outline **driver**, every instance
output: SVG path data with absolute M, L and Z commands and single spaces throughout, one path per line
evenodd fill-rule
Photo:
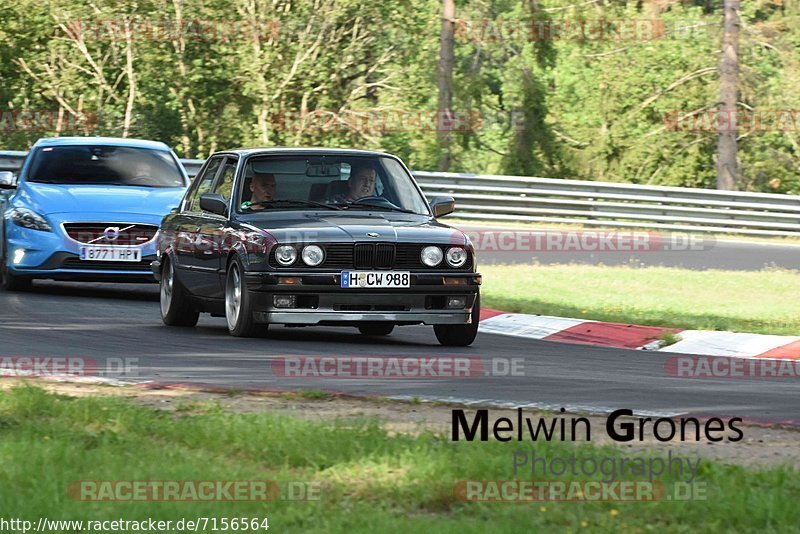
M 148 163 L 139 161 L 134 167 L 133 172 L 131 175 L 131 181 L 138 182 L 146 182 L 152 178 L 152 168 Z
M 264 209 L 264 206 L 258 203 L 271 201 L 274 199 L 276 187 L 276 179 L 273 173 L 254 173 L 250 186 L 251 194 L 252 192 L 251 200 L 242 204 L 242 209 L 259 210 Z
M 376 192 L 376 180 L 377 174 L 375 168 L 367 165 L 355 166 L 354 164 L 348 182 L 348 189 L 347 193 L 335 195 L 328 200 L 329 203 L 349 203 L 361 198 L 375 196 Z

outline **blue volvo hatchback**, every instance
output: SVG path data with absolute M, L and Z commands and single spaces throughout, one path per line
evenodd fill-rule
M 1 230 L 0 266 L 3 287 L 9 290 L 27 289 L 33 279 L 81 281 L 154 282 L 149 263 L 156 258 L 156 237 L 161 219 L 180 203 L 189 182 L 185 169 L 167 145 L 159 142 L 127 139 L 74 137 L 41 139 L 32 147 L 13 185 L 16 189 L 6 201 Z

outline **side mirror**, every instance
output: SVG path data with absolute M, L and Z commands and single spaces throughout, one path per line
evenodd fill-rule
M 16 178 L 13 172 L 7 171 L 0 171 L 0 189 L 16 189 L 17 185 Z
M 429 203 L 436 218 L 444 216 L 454 212 L 455 210 L 455 201 L 453 197 L 449 196 L 438 196 L 432 198 Z
M 210 193 L 201 194 L 200 201 L 200 206 L 201 210 L 224 216 L 227 215 L 228 207 L 228 202 L 222 195 Z

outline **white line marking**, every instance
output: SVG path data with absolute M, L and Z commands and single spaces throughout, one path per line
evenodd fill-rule
M 410 401 L 418 401 L 426 403 L 443 403 L 456 405 L 471 406 L 477 405 L 491 408 L 514 409 L 518 408 L 558 412 L 563 408 L 569 413 L 607 414 L 621 408 L 604 406 L 565 404 L 555 404 L 535 402 L 527 402 L 507 401 L 492 399 L 473 399 L 448 396 L 441 397 L 437 396 L 394 395 L 386 398 L 391 400 Z M 689 412 L 673 412 L 646 410 L 632 409 L 635 416 L 664 417 L 676 417 L 687 414 Z

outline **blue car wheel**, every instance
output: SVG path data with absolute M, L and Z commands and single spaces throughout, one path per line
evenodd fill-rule
M 0 278 L 2 278 L 1 284 L 4 290 L 9 291 L 28 291 L 32 286 L 32 279 L 27 277 L 23 277 L 16 275 L 10 271 L 7 264 L 8 260 L 6 236 L 3 236 L 2 264 L 0 264 Z

